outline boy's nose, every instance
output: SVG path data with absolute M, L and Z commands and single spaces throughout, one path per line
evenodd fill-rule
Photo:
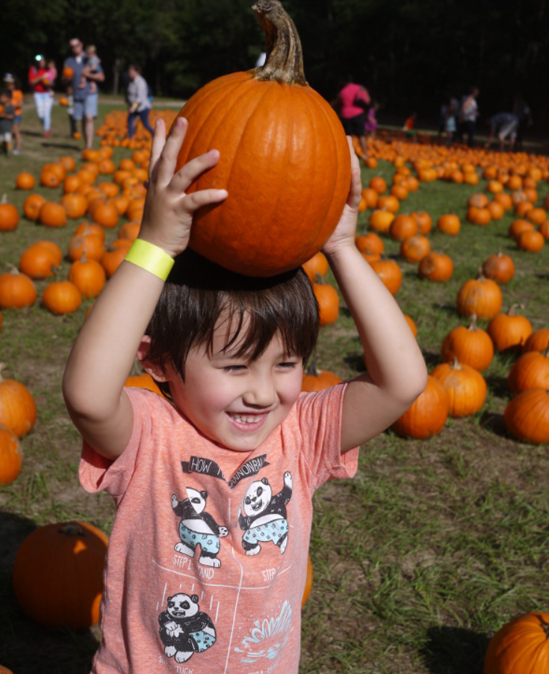
M 247 404 L 260 407 L 268 407 L 275 403 L 276 397 L 276 393 L 274 384 L 270 378 L 260 377 L 256 377 L 251 383 L 243 397 L 244 402 Z

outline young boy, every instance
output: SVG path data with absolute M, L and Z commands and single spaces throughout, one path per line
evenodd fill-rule
M 86 56 L 86 67 L 93 76 L 98 73 L 100 68 L 101 60 L 97 55 L 97 53 L 95 45 L 89 45 L 85 48 Z M 98 91 L 96 82 L 89 80 L 89 93 L 94 95 Z M 83 74 L 80 85 L 80 88 L 85 88 L 88 81 L 86 77 Z
M 301 600 L 305 583 L 314 491 L 329 478 L 353 476 L 357 465 L 357 446 L 379 434 L 405 411 L 426 385 L 426 369 L 419 347 L 394 299 L 357 250 L 354 240 L 361 191 L 359 161 L 351 151 L 353 166 L 351 192 L 338 226 L 324 249 L 359 331 L 370 372 L 324 392 L 300 394 L 303 366 L 314 346 L 318 329 L 318 309 L 309 283 L 301 269 L 270 279 L 252 279 L 224 271 L 187 250 L 194 212 L 205 206 L 212 208 L 231 195 L 215 189 L 184 194 L 193 181 L 220 160 L 216 149 L 196 158 L 174 174 L 178 154 L 188 122 L 179 117 L 166 141 L 164 121 L 157 121 L 151 153 L 150 181 L 139 240 L 103 291 L 76 340 L 65 371 L 63 387 L 69 413 L 84 439 L 79 479 L 90 493 L 104 489 L 115 497 L 117 508 L 106 565 L 101 624 L 103 639 L 92 668 L 95 674 L 122 672 L 138 674 L 185 670 L 209 673 L 296 673 L 299 664 Z M 155 393 L 123 386 L 137 353 L 145 368 L 169 394 L 173 404 Z
M 4 153 L 8 155 L 12 152 L 12 131 L 15 115 L 14 107 L 12 103 L 11 94 L 9 90 L 6 89 L 0 92 L 0 140 Z
M 18 156 L 21 152 L 21 138 L 20 127 L 22 119 L 22 115 L 23 93 L 20 87 L 20 84 L 16 77 L 10 73 L 6 73 L 4 77 L 4 81 L 6 88 L 11 94 L 11 101 L 14 108 L 14 116 L 12 132 L 14 137 L 14 145 L 13 154 Z

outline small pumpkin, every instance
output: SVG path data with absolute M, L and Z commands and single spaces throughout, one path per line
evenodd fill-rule
M 42 302 L 43 306 L 53 313 L 59 315 L 72 313 L 80 307 L 82 300 L 82 296 L 75 284 L 70 281 L 61 281 L 49 284 L 44 290 L 42 297 Z
M 499 286 L 492 280 L 481 275 L 476 279 L 472 279 L 465 282 L 459 290 L 457 298 L 457 309 L 461 316 L 471 316 L 475 313 L 480 320 L 487 320 L 491 319 L 499 313 L 502 303 L 502 295 Z
M 412 213 L 412 217 L 414 217 L 418 223 L 419 229 L 419 233 L 424 235 L 429 233 L 432 228 L 432 219 L 430 215 L 426 212 L 422 211 L 417 211 Z
M 2 372 L 5 368 L 5 364 L 0 364 L 0 425 L 4 426 L 11 430 L 17 437 L 21 437 L 30 432 L 36 423 L 37 413 L 37 409 L 33 396 L 25 385 L 13 379 L 6 379 L 2 377 Z
M 393 296 L 397 293 L 401 286 L 403 277 L 402 272 L 398 264 L 394 260 L 380 259 L 381 260 L 373 261 L 370 265 L 386 287 Z
M 436 282 L 445 282 L 449 280 L 453 273 L 453 263 L 450 257 L 446 254 L 434 252 L 430 252 L 422 258 L 419 264 L 418 271 L 420 278 L 430 280 Z
M 491 639 L 485 656 L 484 667 L 484 674 L 520 674 L 528 672 L 530 674 L 546 674 L 549 668 L 549 613 L 537 612 L 531 612 L 515 618 L 501 628 Z
M 106 282 L 106 273 L 103 267 L 97 260 L 83 258 L 72 263 L 69 273 L 69 279 L 76 287 L 84 298 L 95 298 L 100 294 Z
M 428 375 L 426 387 L 410 407 L 391 427 L 399 436 L 425 439 L 440 433 L 446 422 L 448 415 L 448 399 L 445 389 L 437 379 Z
M 493 280 L 500 284 L 506 284 L 514 277 L 515 271 L 515 266 L 513 260 L 509 255 L 503 254 L 500 250 L 496 255 L 492 255 L 483 263 L 482 272 L 485 277 Z
M 0 231 L 12 231 L 16 229 L 19 223 L 19 214 L 16 207 L 12 204 L 7 202 L 7 196 L 3 195 L 0 205 Z
M 46 226 L 55 228 L 64 227 L 67 225 L 67 215 L 63 205 L 55 202 L 50 202 L 46 201 L 40 208 L 39 219 L 40 223 Z
M 0 486 L 6 486 L 12 483 L 18 476 L 21 470 L 22 464 L 22 453 L 21 444 L 16 434 L 4 425 L 0 425 Z
M 442 232 L 451 236 L 457 236 L 460 230 L 461 225 L 460 220 L 458 216 L 453 214 L 445 214 L 440 217 L 437 221 L 436 225 L 438 230 Z
M 27 196 L 24 202 L 23 207 L 23 211 L 27 219 L 34 221 L 38 219 L 42 205 L 47 201 L 41 194 L 32 194 Z
M 103 590 L 103 567 L 108 544 L 108 537 L 94 526 L 81 522 L 67 522 L 45 525 L 35 530 L 24 540 L 17 553 L 13 567 L 13 586 L 16 598 L 23 612 L 32 620 L 48 628 L 67 628 L 77 630 L 87 629 L 99 621 L 99 606 Z
M 342 381 L 336 374 L 330 371 L 319 369 L 315 358 L 313 358 L 309 366 L 303 374 L 302 387 L 301 391 L 311 392 L 320 391 L 334 386 L 338 384 Z
M 403 241 L 408 238 L 417 234 L 419 228 L 416 220 L 411 215 L 401 214 L 395 217 L 390 226 L 389 232 L 392 239 Z
M 541 388 L 549 390 L 549 363 L 548 350 L 542 353 L 534 351 L 527 352 L 521 355 L 511 368 L 507 380 L 509 390 L 513 393 L 519 393 L 532 388 Z
M 504 413 L 504 422 L 509 432 L 519 440 L 535 444 L 549 443 L 549 391 L 543 388 L 533 388 L 520 393 L 507 404 Z
M 469 327 L 459 326 L 450 331 L 443 341 L 441 348 L 441 360 L 447 362 L 452 362 L 456 357 L 460 363 L 466 364 L 481 372 L 487 369 L 493 360 L 494 354 L 494 346 L 492 340 L 487 332 L 477 326 L 477 317 L 473 313 Z
M 35 188 L 36 181 L 34 177 L 31 173 L 26 172 L 22 172 L 17 175 L 16 180 L 16 188 L 22 190 L 29 190 Z
M 545 240 L 541 232 L 537 231 L 524 231 L 516 238 L 517 246 L 522 250 L 529 252 L 540 252 L 544 246 Z
M 20 308 L 32 306 L 36 300 L 37 294 L 36 289 L 32 281 L 26 274 L 21 274 L 14 267 L 13 270 L 5 273 L 0 276 L 0 308 Z
M 56 255 L 52 250 L 45 246 L 38 243 L 25 249 L 19 261 L 19 270 L 34 280 L 46 278 L 53 275 L 58 264 L 56 259 Z
M 317 277 L 317 282 L 312 284 L 314 294 L 318 304 L 319 310 L 319 318 L 320 326 L 326 326 L 336 322 L 339 315 L 339 297 L 334 287 L 329 284 L 323 282 L 322 277 Z
M 445 389 L 448 397 L 449 413 L 452 417 L 463 417 L 473 415 L 481 409 L 485 401 L 487 393 L 487 387 L 485 379 L 478 371 L 454 358 L 453 363 L 443 363 L 435 367 L 431 373 L 432 377 L 438 379 Z
M 310 281 L 315 282 L 317 278 L 317 275 L 324 276 L 328 273 L 329 267 L 328 261 L 324 254 L 320 251 L 302 265 Z M 119 231 L 120 238 L 126 238 L 133 240 L 131 236 L 122 236 Z
M 527 339 L 524 345 L 523 350 L 524 352 L 537 351 L 539 352 L 544 351 L 549 347 L 549 329 L 545 328 L 541 328 L 532 333 Z
M 508 349 L 520 349 L 525 343 L 527 339 L 532 333 L 532 327 L 530 321 L 524 316 L 516 314 L 516 308 L 521 306 L 516 304 L 511 306 L 507 313 L 499 313 L 491 320 L 488 326 L 488 332 L 494 344 L 495 348 L 499 351 L 504 351 Z
M 431 249 L 431 245 L 429 239 L 423 235 L 417 234 L 402 241 L 400 249 L 400 254 L 408 263 L 419 263 L 424 257 L 430 253 Z

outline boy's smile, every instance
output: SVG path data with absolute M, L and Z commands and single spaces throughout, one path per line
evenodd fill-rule
M 287 416 L 301 391 L 303 371 L 301 358 L 285 354 L 282 340 L 277 334 L 260 357 L 250 362 L 246 356 L 234 356 L 239 347 L 238 343 L 227 352 L 221 351 L 227 339 L 225 333 L 215 331 L 213 355 L 209 355 L 203 347 L 192 348 L 185 363 L 185 382 L 171 365 L 167 368 L 167 376 L 173 400 L 180 411 L 206 436 L 225 447 L 238 451 L 250 451 L 258 447 Z

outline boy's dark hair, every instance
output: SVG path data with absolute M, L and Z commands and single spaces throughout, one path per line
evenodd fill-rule
M 237 356 L 246 356 L 253 361 L 265 351 L 274 336 L 279 333 L 288 355 L 302 357 L 305 364 L 309 359 L 316 344 L 319 328 L 318 305 L 309 280 L 301 268 L 270 278 L 252 278 L 231 272 L 207 260 L 189 249 L 178 256 L 167 280 L 145 334 L 151 337 L 151 345 L 147 360 L 159 362 L 162 367 L 171 360 L 183 379 L 186 359 L 191 348 L 202 346 L 212 354 L 214 330 L 222 314 L 227 313 L 227 333 L 231 332 L 230 339 L 225 346 L 225 351 L 238 344 Z M 169 394 L 169 385 L 158 383 L 163 393 Z

